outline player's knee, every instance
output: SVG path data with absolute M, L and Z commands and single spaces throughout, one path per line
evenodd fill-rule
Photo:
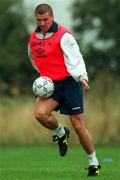
M 44 121 L 46 114 L 46 112 L 42 110 L 38 109 L 40 110 L 36 110 L 35 113 L 36 120 L 42 123 Z
M 84 126 L 84 124 L 82 120 L 83 119 L 78 118 L 80 119 L 76 118 L 72 120 L 72 122 L 73 126 L 76 131 L 81 131 L 81 130 Z
M 80 131 L 81 131 L 81 130 L 83 127 L 84 126 L 80 123 L 76 123 L 75 125 L 74 123 L 74 128 L 77 132 Z

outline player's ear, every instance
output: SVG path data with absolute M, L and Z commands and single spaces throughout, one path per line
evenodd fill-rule
M 52 20 L 54 20 L 54 15 L 50 16 L 52 17 Z

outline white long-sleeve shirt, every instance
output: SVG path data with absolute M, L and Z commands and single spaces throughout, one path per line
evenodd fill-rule
M 64 56 L 64 60 L 67 70 L 72 77 L 77 81 L 84 79 L 88 81 L 88 78 L 85 63 L 81 53 L 78 45 L 75 39 L 72 34 L 71 34 L 67 32 L 62 36 L 60 43 L 61 48 L 63 51 Z M 32 58 L 32 55 L 31 50 L 29 44 L 28 47 L 28 54 L 31 62 L 34 68 L 39 72 L 39 71 L 34 62 Z M 36 33 L 37 38 L 44 39 L 49 37 L 54 33 L 49 32 L 44 36 L 42 33 L 38 32 L 39 33 Z

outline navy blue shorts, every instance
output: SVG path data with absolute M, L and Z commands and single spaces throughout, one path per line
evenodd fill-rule
M 62 114 L 71 115 L 76 115 L 80 113 L 83 113 L 83 90 L 82 85 L 81 83 L 76 81 L 75 81 L 71 76 L 59 81 L 54 81 L 55 86 L 55 90 L 52 96 L 51 96 L 55 101 L 59 102 L 59 106 L 55 109 L 55 111 L 60 110 L 61 115 Z

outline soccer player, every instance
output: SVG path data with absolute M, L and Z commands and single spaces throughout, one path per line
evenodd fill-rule
M 54 131 L 56 135 L 52 137 L 54 141 L 58 141 L 59 151 L 61 156 L 65 156 L 68 149 L 68 139 L 70 134 L 70 130 L 62 125 L 56 118 L 52 113 L 55 110 L 60 110 L 60 113 L 68 115 L 73 127 L 79 138 L 80 142 L 86 153 L 88 157 L 89 164 L 88 171 L 88 176 L 95 176 L 99 175 L 100 165 L 97 159 L 91 135 L 88 130 L 85 126 L 83 116 L 84 109 L 83 108 L 83 87 L 85 90 L 89 90 L 88 79 L 86 68 L 83 58 L 81 54 L 77 43 L 72 33 L 64 27 L 60 25 L 54 21 L 54 16 L 53 11 L 50 5 L 46 4 L 41 4 L 36 7 L 35 12 L 35 17 L 37 22 L 37 26 L 34 32 L 31 33 L 30 39 L 28 47 L 28 52 L 31 62 L 33 66 L 38 72 L 42 76 L 48 76 L 53 80 L 55 85 L 55 89 L 53 94 L 50 98 L 44 99 L 36 96 L 35 109 L 35 115 L 38 122 L 44 126 L 44 127 Z

